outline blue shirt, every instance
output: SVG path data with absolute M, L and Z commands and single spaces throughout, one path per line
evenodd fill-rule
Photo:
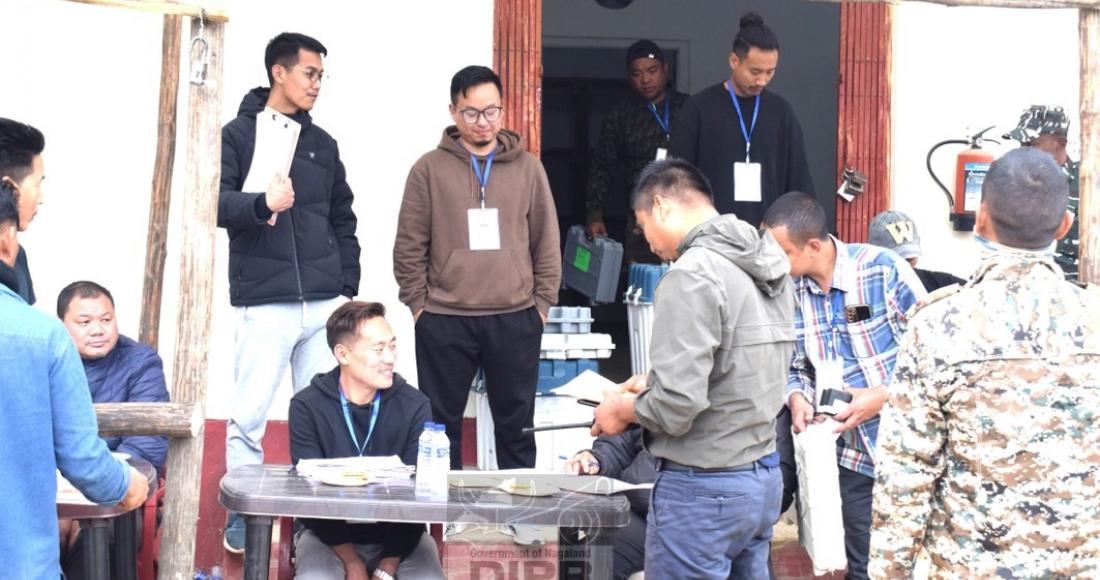
M 153 348 L 120 335 L 115 348 L 102 358 L 93 360 L 84 360 L 83 363 L 93 402 L 98 403 L 139 402 L 169 402 L 161 358 Z M 123 452 L 147 460 L 159 471 L 164 467 L 168 446 L 168 438 L 161 436 L 114 436 L 105 439 L 111 451 Z
M 56 473 L 57 469 L 91 500 L 107 505 L 120 502 L 129 486 L 130 470 L 111 456 L 105 443 L 98 437 L 96 420 L 82 364 L 71 339 L 59 321 L 32 308 L 7 286 L 0 284 L 0 451 L 0 554 L 4 554 L 3 577 L 26 579 L 60 578 L 56 497 Z
M 825 293 L 809 275 L 796 279 L 796 300 L 795 317 L 796 339 L 786 393 L 801 392 L 811 404 L 817 401 L 815 362 L 835 358 L 842 364 L 843 386 L 854 389 L 889 385 L 900 341 L 905 329 L 905 315 L 914 304 L 925 296 L 924 288 L 908 263 L 894 252 L 866 244 L 846 244 L 831 237 L 836 247 L 836 259 L 831 288 Z M 880 417 L 876 416 L 843 434 L 838 441 L 838 465 L 868 476 L 874 477 L 874 453 Z M 847 308 L 856 305 L 869 306 L 870 318 L 849 322 Z

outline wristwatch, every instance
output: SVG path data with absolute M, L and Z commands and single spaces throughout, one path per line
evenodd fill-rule
M 373 577 L 382 580 L 395 580 L 394 576 L 387 572 L 379 568 L 380 569 L 375 569 L 373 573 Z

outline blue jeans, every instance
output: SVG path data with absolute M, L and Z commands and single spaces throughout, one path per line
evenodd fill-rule
M 647 527 L 645 571 L 647 577 L 687 579 L 765 579 L 769 577 L 769 552 L 773 526 L 778 519 L 782 488 L 782 479 L 778 467 L 763 467 L 758 462 L 753 469 L 731 472 L 661 471 L 654 485 Z

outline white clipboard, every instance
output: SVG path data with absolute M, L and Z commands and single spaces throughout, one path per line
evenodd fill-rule
M 288 177 L 302 127 L 299 123 L 271 108 L 267 107 L 256 116 L 255 146 L 249 171 L 241 191 L 250 192 L 266 192 L 273 179 Z M 273 214 L 268 223 L 273 226 L 278 214 Z

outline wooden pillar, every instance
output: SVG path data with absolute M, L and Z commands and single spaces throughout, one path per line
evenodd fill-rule
M 835 197 L 837 234 L 843 241 L 865 242 L 870 219 L 876 214 L 888 208 L 890 204 L 891 71 L 892 53 L 892 8 L 889 4 L 841 2 L 840 63 L 838 95 L 837 168 L 838 186 L 845 166 L 851 167 L 865 174 L 868 180 L 863 192 L 851 202 Z
M 155 159 L 149 215 L 139 341 L 157 349 L 159 340 L 159 325 L 163 291 L 164 266 L 167 252 L 167 231 L 171 192 L 171 183 L 174 165 L 176 140 L 177 100 L 179 85 L 181 16 L 165 15 L 163 19 L 162 60 L 157 131 L 157 150 Z
M 183 201 L 179 298 L 172 398 L 174 402 L 205 405 L 208 380 L 208 353 L 212 313 L 216 214 L 220 175 L 221 142 L 220 136 L 222 67 L 224 24 L 207 22 L 204 33 L 210 49 L 206 83 L 200 86 L 189 84 L 185 196 Z M 161 577 L 176 580 L 190 580 L 193 576 L 200 480 L 203 455 L 203 438 L 201 434 L 195 437 L 171 440 L 167 465 L 166 502 L 160 565 Z M 192 18 L 191 36 L 199 33 L 199 21 Z
M 537 156 L 541 148 L 541 84 L 542 78 L 541 55 L 542 48 L 541 27 L 542 0 L 494 0 L 494 34 L 493 39 L 494 69 L 501 78 L 504 89 L 504 127 L 520 133 L 524 140 L 526 149 Z
M 1092 284 L 1100 284 L 1100 170 L 1097 166 L 1100 161 L 1100 9 L 1079 9 L 1080 62 L 1081 79 L 1080 94 L 1080 132 L 1081 144 L 1079 176 L 1080 200 L 1079 210 L 1080 254 L 1079 279 Z

